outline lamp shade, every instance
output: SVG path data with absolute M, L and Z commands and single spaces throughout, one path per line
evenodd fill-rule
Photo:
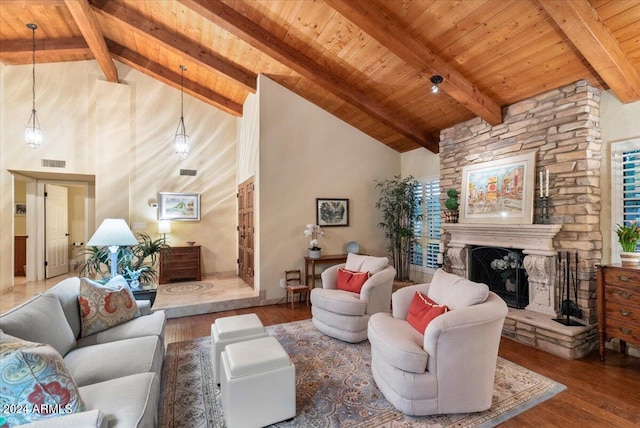
M 162 221 L 158 222 L 158 233 L 164 234 L 169 233 L 171 233 L 171 223 L 168 221 Z
M 87 243 L 88 246 L 124 246 L 137 245 L 138 241 L 131 231 L 124 219 L 105 219 Z

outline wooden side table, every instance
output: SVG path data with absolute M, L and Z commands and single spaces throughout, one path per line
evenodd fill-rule
M 334 265 L 346 262 L 347 254 L 339 254 L 335 255 L 322 255 L 321 257 L 317 258 L 304 257 L 305 261 L 305 282 L 309 287 L 311 289 L 315 288 L 315 270 L 316 264 L 325 264 Z M 311 271 L 311 275 L 309 275 L 309 270 Z
M 139 288 L 132 290 L 133 295 L 136 300 L 148 300 L 151 302 L 151 306 L 153 306 L 156 297 L 157 289 L 157 285 L 141 285 Z

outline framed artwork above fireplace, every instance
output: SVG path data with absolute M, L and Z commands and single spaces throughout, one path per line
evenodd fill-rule
M 460 218 L 460 223 L 493 223 L 516 224 L 533 224 L 533 202 L 535 183 L 535 171 L 536 151 L 529 153 L 493 161 L 466 166 L 462 170 L 462 188 Z

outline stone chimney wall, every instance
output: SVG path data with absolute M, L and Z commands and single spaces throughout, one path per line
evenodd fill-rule
M 462 167 L 506 158 L 537 149 L 535 198 L 537 194 L 539 171 L 549 170 L 550 219 L 552 224 L 562 224 L 563 228 L 554 239 L 554 246 L 558 251 L 578 253 L 579 262 L 578 277 L 578 305 L 583 313 L 583 320 L 591 324 L 597 323 L 595 265 L 602 260 L 602 237 L 600 229 L 601 194 L 600 181 L 601 145 L 599 122 L 600 118 L 600 90 L 589 85 L 587 81 L 579 81 L 573 84 L 549 91 L 505 108 L 503 124 L 492 126 L 478 117 L 442 131 L 440 137 L 440 168 L 441 202 L 443 209 L 447 189 L 454 188 L 461 192 L 462 178 Z M 534 204 L 534 223 L 539 222 L 540 212 L 537 199 Z

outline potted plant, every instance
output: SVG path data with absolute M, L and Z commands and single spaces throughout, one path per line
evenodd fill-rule
M 138 241 L 137 245 L 131 246 L 119 247 L 117 255 L 118 267 L 118 273 L 122 275 L 128 281 L 132 288 L 136 288 L 141 283 L 152 283 L 156 280 L 157 274 L 156 266 L 160 251 L 165 248 L 169 248 L 164 239 L 160 238 L 153 240 L 145 233 L 136 233 L 135 235 Z M 100 281 L 106 282 L 110 276 L 110 255 L 108 247 L 87 247 L 83 253 L 85 257 L 84 261 L 80 264 L 80 274 L 84 276 L 89 276 L 93 277 L 100 276 Z
M 629 221 L 629 225 L 622 224 L 617 226 L 616 232 L 618 236 L 619 242 L 623 250 L 620 254 L 622 265 L 638 265 L 638 261 L 640 260 L 640 253 L 636 252 L 637 243 L 640 239 L 640 227 L 633 221 Z
M 411 176 L 401 179 L 399 175 L 390 180 L 376 181 L 376 186 L 380 191 L 380 197 L 374 206 L 382 211 L 382 220 L 377 226 L 383 230 L 388 243 L 388 250 L 396 271 L 396 281 L 408 281 L 410 277 L 410 257 L 415 239 L 415 224 L 422 219 L 421 210 L 421 198 L 413 197 L 420 184 Z
M 324 235 L 324 233 L 319 225 L 307 224 L 304 231 L 304 235 L 311 238 L 310 242 L 309 253 L 309 258 L 316 259 L 320 258 L 321 253 L 321 247 L 319 247 L 319 242 L 318 238 Z
M 459 214 L 458 191 L 452 188 L 447 191 L 447 195 L 448 197 L 445 201 L 445 207 L 448 209 L 444 211 L 445 216 L 445 222 L 450 223 L 458 223 Z

